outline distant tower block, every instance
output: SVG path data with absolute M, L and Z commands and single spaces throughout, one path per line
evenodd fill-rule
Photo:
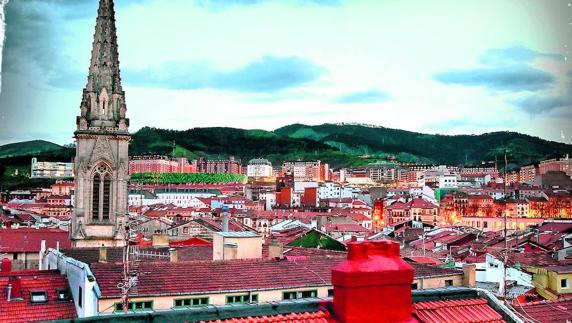
M 123 229 L 127 214 L 127 187 L 129 179 L 128 168 L 128 147 L 131 137 L 128 131 L 129 121 L 126 117 L 125 95 L 121 85 L 114 8 L 113 0 L 100 0 L 91 55 L 91 60 L 86 88 L 84 88 L 80 108 L 80 115 L 76 118 L 77 128 L 74 134 L 76 141 L 76 152 L 74 172 L 75 178 L 75 205 L 72 218 L 71 237 L 74 247 L 119 246 L 124 244 Z

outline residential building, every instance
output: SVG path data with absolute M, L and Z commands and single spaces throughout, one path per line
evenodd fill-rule
M 197 162 L 197 171 L 200 173 L 219 173 L 238 174 L 242 174 L 242 165 L 240 159 L 236 159 L 234 156 L 230 156 L 227 160 L 210 160 L 203 157 L 200 157 Z
M 337 320 L 341 319 L 345 322 L 366 322 L 372 319 L 376 321 L 412 321 L 414 312 L 418 322 L 446 321 L 446 312 L 439 310 L 442 306 L 453 307 L 460 316 L 470 313 L 474 316 L 502 319 L 508 322 L 519 322 L 513 314 L 489 293 L 473 289 L 457 287 L 463 285 L 474 286 L 474 275 L 467 275 L 462 271 L 403 261 L 399 256 L 399 246 L 395 241 L 352 243 L 349 254 L 318 249 L 292 248 L 282 252 L 278 244 L 269 246 L 269 259 L 243 259 L 239 261 L 178 261 L 178 251 L 171 251 L 168 257 L 158 257 L 156 261 L 140 261 L 137 271 L 146 273 L 137 275 L 137 288 L 130 291 L 128 309 L 133 319 L 138 317 L 137 312 L 142 312 L 145 316 L 167 321 L 185 320 L 189 321 L 217 319 L 249 315 L 248 322 L 266 321 L 278 313 L 282 313 L 278 322 L 292 321 L 290 313 L 301 311 L 292 309 L 286 312 L 284 301 L 302 306 L 318 302 L 331 304 L 326 308 L 306 309 L 304 319 L 311 319 L 316 311 L 325 315 L 333 311 Z M 107 260 L 107 250 L 99 250 L 99 261 L 86 263 L 62 254 L 54 249 L 47 251 L 45 266 L 55 266 L 69 277 L 82 277 L 69 282 L 78 309 L 77 299 L 85 300 L 77 311 L 79 318 L 98 315 L 98 319 L 110 318 L 124 311 L 121 291 L 115 283 L 122 278 L 123 264 Z M 472 301 L 464 301 L 461 308 L 457 301 L 440 302 L 437 308 L 430 300 L 448 299 L 452 295 L 456 295 L 455 299 L 466 297 Z M 383 303 L 397 294 L 401 296 L 391 303 L 389 308 Z M 255 317 L 265 315 L 269 302 L 273 302 L 271 316 Z M 375 304 L 364 304 L 355 300 L 371 299 Z M 358 264 L 367 265 L 368 272 L 361 271 Z M 256 303 L 257 314 L 251 313 L 249 309 Z M 227 309 L 224 305 L 232 305 L 233 315 Z M 343 307 L 346 312 L 342 311 L 339 302 L 348 302 Z M 367 298 L 364 293 L 377 296 Z M 386 288 L 391 281 L 391 292 Z M 275 258 L 271 255 L 275 252 L 280 256 Z M 242 278 L 256 276 L 255 280 Z M 416 311 L 410 307 L 413 301 Z M 434 291 L 428 288 L 438 288 L 442 288 Z M 367 282 L 366 286 L 358 282 Z
M 72 195 L 72 192 L 74 187 L 74 183 L 71 181 L 65 181 L 59 180 L 55 183 L 51 185 L 51 194 L 54 195 Z
M 255 178 L 264 178 L 273 176 L 273 167 L 270 161 L 263 159 L 253 159 L 248 162 L 247 169 L 247 176 Z
M 556 171 L 563 172 L 568 176 L 572 177 L 572 160 L 567 155 L 565 158 L 559 159 L 553 159 L 541 161 L 538 166 L 538 171 L 539 169 L 538 175 L 543 175 L 551 171 Z
M 410 220 L 433 224 L 433 225 L 440 224 L 442 220 L 439 215 L 439 207 L 433 203 L 420 198 L 414 198 L 407 202 L 397 201 L 385 208 L 386 213 L 385 216 L 385 223 L 392 224 Z
M 129 174 L 142 173 L 193 173 L 197 172 L 197 167 L 195 163 L 196 162 L 190 163 L 186 157 L 173 158 L 166 156 L 134 156 L 129 159 Z
M 36 228 L 22 227 L 16 227 L 12 228 L 0 228 L 0 254 L 11 261 L 13 270 L 39 269 L 40 251 L 44 248 L 69 248 L 71 244 L 68 232 L 58 229 L 34 227 Z
M 383 163 L 385 164 L 371 164 L 366 167 L 367 176 L 373 181 L 377 182 L 386 183 L 390 183 L 401 180 L 401 176 L 403 173 L 399 167 L 395 164 Z
M 31 170 L 30 177 L 33 178 L 73 178 L 74 174 L 73 172 L 74 164 L 70 162 L 56 162 L 38 161 L 36 157 L 33 157 L 31 164 Z
M 282 167 L 282 174 L 292 174 L 295 181 L 312 181 L 323 182 L 328 180 L 329 172 L 329 168 L 327 164 L 323 163 L 319 160 L 313 161 L 303 161 L 300 160 L 296 161 L 284 161 Z
M 538 165 L 529 165 L 525 166 L 522 166 L 519 171 L 520 183 L 524 183 L 531 184 L 533 183 L 536 177 L 536 176 L 540 174 L 539 167 Z
M 555 300 L 572 295 L 572 265 L 554 265 L 552 266 L 531 266 L 528 270 L 533 273 L 533 282 L 539 294 L 546 299 L 551 300 Z

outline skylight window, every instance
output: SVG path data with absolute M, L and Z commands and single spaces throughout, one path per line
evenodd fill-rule
M 71 298 L 70 291 L 67 289 L 62 289 L 57 291 L 58 299 L 59 300 L 70 300 Z
M 31 297 L 31 302 L 34 303 L 43 303 L 47 302 L 47 295 L 46 291 L 34 291 L 30 293 Z

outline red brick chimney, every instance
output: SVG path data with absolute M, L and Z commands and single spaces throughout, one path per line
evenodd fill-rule
M 369 322 L 384 323 L 394 323 L 417 322 L 412 315 L 412 300 L 411 287 L 415 270 L 400 257 L 400 243 L 389 241 L 348 242 L 348 259 L 332 269 L 332 282 L 334 286 L 334 299 L 333 304 L 334 314 L 337 320 L 342 323 L 365 323 Z
M 11 272 L 12 267 L 12 263 L 10 259 L 6 258 L 3 258 L 0 264 L 0 271 L 3 272 Z

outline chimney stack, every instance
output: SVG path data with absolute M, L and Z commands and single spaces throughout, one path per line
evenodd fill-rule
M 332 269 L 332 280 L 335 295 L 333 303 L 334 316 L 341 323 L 395 323 L 416 322 L 413 316 L 411 285 L 413 281 L 414 269 L 400 257 L 400 244 L 392 241 L 364 241 L 348 243 L 348 256 L 347 260 L 339 264 Z
M 44 270 L 44 260 L 46 252 L 46 240 L 41 240 L 39 258 L 39 270 Z
M 107 247 L 106 247 L 102 245 L 99 249 L 99 258 L 98 262 L 101 263 L 107 263 L 108 255 L 107 250 L 108 252 Z
M 169 236 L 165 234 L 153 234 L 152 239 L 152 246 L 155 247 L 169 247 Z
M 222 211 L 222 232 L 228 232 L 229 230 L 229 225 L 228 212 L 228 208 L 227 206 L 223 206 Z
M 465 287 L 474 288 L 476 287 L 476 265 L 474 264 L 464 264 L 463 267 L 463 284 Z
M 11 272 L 12 270 L 12 262 L 11 260 L 7 258 L 3 258 L 0 265 L 0 271 L 3 272 Z
M 272 240 L 268 247 L 268 257 L 272 259 L 277 258 L 282 258 L 283 254 L 283 243 L 282 243 L 275 239 L 272 239 Z
M 10 293 L 8 296 L 8 301 L 15 300 L 20 300 L 23 298 L 22 295 L 21 276 L 10 276 L 8 281 L 8 285 L 10 289 Z
M 171 262 L 173 263 L 178 262 L 178 252 L 176 248 L 169 248 L 170 263 Z

